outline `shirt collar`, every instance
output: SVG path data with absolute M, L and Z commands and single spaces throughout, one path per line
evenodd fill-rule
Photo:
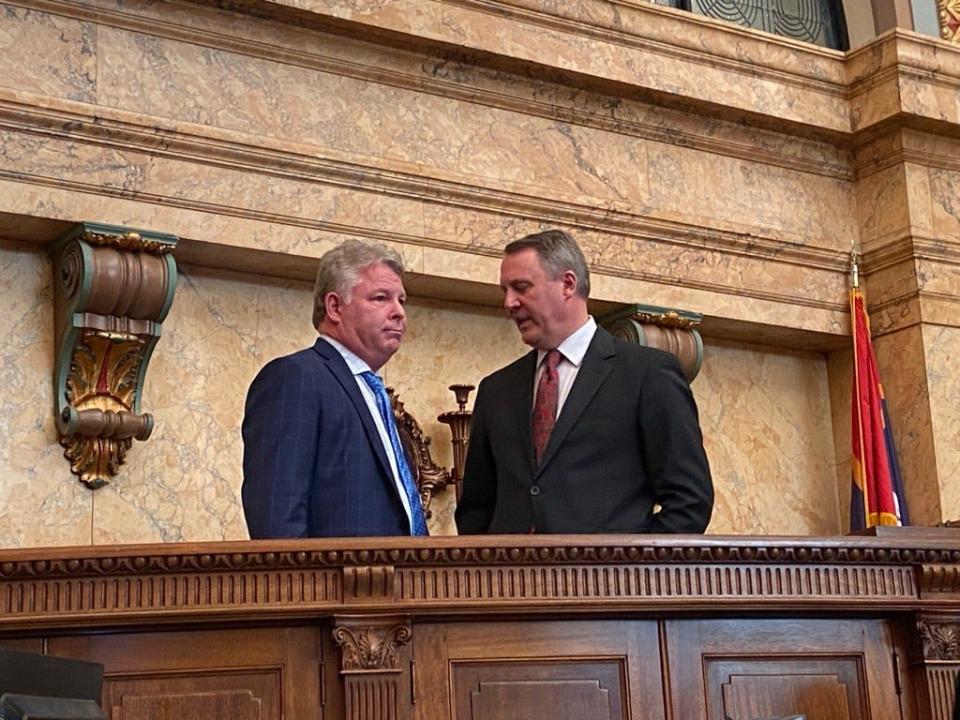
M 324 340 L 332 345 L 342 356 L 352 374 L 356 376 L 366 372 L 373 372 L 367 363 L 337 340 L 321 332 L 320 337 Z
M 592 340 L 597 328 L 596 322 L 592 316 L 588 316 L 588 320 L 578 329 L 572 333 L 557 347 L 563 358 L 576 367 L 580 365 Z M 547 351 L 538 350 L 537 365 L 539 367 Z

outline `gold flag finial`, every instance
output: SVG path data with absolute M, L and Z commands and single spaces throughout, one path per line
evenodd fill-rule
M 859 288 L 860 284 L 859 271 L 859 257 L 855 249 L 852 249 L 850 255 L 850 267 L 851 287 L 855 289 Z

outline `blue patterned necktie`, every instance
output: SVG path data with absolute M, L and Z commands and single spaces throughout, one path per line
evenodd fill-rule
M 409 505 L 412 518 L 412 530 L 411 535 L 420 536 L 427 536 L 428 532 L 418 489 L 408 466 L 395 423 L 389 398 L 382 380 L 374 372 L 364 371 L 361 376 L 373 392 L 381 418 L 387 431 L 399 474 Z

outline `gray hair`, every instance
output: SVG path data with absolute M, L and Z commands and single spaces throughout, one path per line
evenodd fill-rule
M 321 256 L 314 289 L 313 320 L 314 327 L 318 327 L 326 315 L 325 298 L 328 293 L 336 292 L 345 303 L 349 303 L 352 290 L 358 283 L 360 270 L 373 265 L 383 264 L 390 268 L 402 279 L 404 272 L 402 260 L 398 253 L 380 244 L 362 242 L 358 240 L 349 240 Z
M 526 249 L 535 249 L 544 269 L 552 279 L 556 279 L 565 272 L 572 271 L 577 279 L 577 294 L 586 300 L 589 296 L 590 288 L 589 272 L 585 258 L 580 248 L 574 239 L 564 231 L 553 229 L 528 235 L 510 243 L 504 249 L 504 255 L 511 255 Z

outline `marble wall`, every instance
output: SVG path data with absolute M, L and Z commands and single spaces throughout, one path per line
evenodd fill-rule
M 919 516 L 931 523 L 951 514 L 960 449 L 954 440 L 960 249 L 957 238 L 959 52 L 912 33 L 892 32 L 844 55 L 646 3 L 613 6 L 601 0 L 491 0 L 484 4 L 375 0 L 251 0 L 229 5 L 177 0 L 0 0 L 0 223 L 0 236 L 30 242 L 0 246 L 4 305 L 0 326 L 0 501 L 0 541 L 13 545 L 238 538 L 245 533 L 237 502 L 240 448 L 237 430 L 246 384 L 266 359 L 309 343 L 314 333 L 301 313 L 311 263 L 344 238 L 378 239 L 401 252 L 422 297 L 411 304 L 411 335 L 386 374 L 434 438 L 439 461 L 449 464 L 446 429 L 432 419 L 452 404 L 448 383 L 476 379 L 520 351 L 513 329 L 488 309 L 501 246 L 544 225 L 571 229 L 580 241 L 593 271 L 594 298 L 611 303 L 642 302 L 703 312 L 708 337 L 705 368 L 694 386 L 719 493 L 713 532 L 836 533 L 845 527 L 849 437 L 846 276 L 851 247 L 862 251 L 882 367 Z M 145 387 L 145 408 L 159 418 L 153 439 L 132 449 L 121 481 L 92 495 L 67 477 L 46 411 L 48 394 L 50 298 L 45 257 L 36 250 L 70 223 L 87 220 L 177 234 L 184 273 Z M 50 508 L 52 520 L 42 526 L 19 519 L 33 507 Z M 450 503 L 438 508 L 438 528 L 449 527 Z
M 0 318 L 0 382 L 4 388 L 0 418 L 0 547 L 96 543 L 192 541 L 246 538 L 239 498 L 242 449 L 239 431 L 246 388 L 258 369 L 270 358 L 312 344 L 315 334 L 310 324 L 311 288 L 303 283 L 185 267 L 147 377 L 142 407 L 156 417 L 156 430 L 146 443 L 134 443 L 125 466 L 112 484 L 92 493 L 73 478 L 57 444 L 51 409 L 52 321 L 49 260 L 36 246 L 4 241 L 0 246 L 0 284 L 6 307 Z M 840 531 L 825 358 L 817 353 L 791 352 L 724 342 L 707 342 L 704 369 L 693 385 L 717 490 L 717 504 L 710 532 L 828 534 Z M 440 412 L 456 407 L 447 385 L 478 380 L 525 351 L 513 326 L 498 310 L 415 299 L 409 304 L 409 331 L 402 349 L 385 368 L 385 375 L 433 440 L 434 459 L 446 466 L 453 464 L 448 429 L 435 419 Z M 453 533 L 451 496 L 437 501 L 434 532 Z

